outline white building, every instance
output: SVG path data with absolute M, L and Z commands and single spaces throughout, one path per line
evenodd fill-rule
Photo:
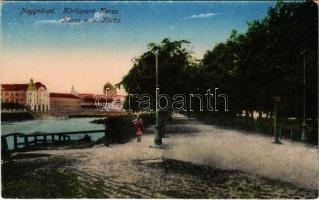
M 47 90 L 46 86 L 40 82 L 38 82 L 34 83 L 32 79 L 31 79 L 28 85 L 26 98 L 27 96 L 26 104 L 30 109 L 32 111 L 44 112 L 50 110 L 50 100 L 49 93 Z

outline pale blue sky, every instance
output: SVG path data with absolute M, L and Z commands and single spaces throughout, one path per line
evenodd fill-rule
M 10 49 L 31 49 L 29 48 L 60 49 L 89 48 L 110 51 L 131 51 L 144 49 L 149 42 L 158 42 L 164 38 L 169 37 L 173 39 L 185 39 L 190 41 L 195 53 L 202 55 L 203 51 L 213 46 L 217 42 L 223 41 L 229 36 L 231 29 L 236 29 L 241 32 L 247 30 L 247 21 L 263 18 L 266 14 L 267 10 L 274 2 L 267 1 L 265 2 L 153 2 L 61 2 L 36 2 L 32 3 L 24 2 L 4 2 L 2 9 L 2 26 L 4 47 Z M 77 25 L 46 23 L 36 23 L 45 20 L 60 20 L 64 15 L 62 12 L 64 7 L 79 8 L 97 8 L 105 7 L 111 9 L 118 9 L 120 13 L 116 16 L 121 19 L 121 24 L 81 24 Z M 42 15 L 30 16 L 20 15 L 21 8 L 55 8 L 56 13 L 52 15 Z M 74 18 L 93 18 L 93 14 L 85 15 L 72 14 L 67 17 Z
M 207 49 L 212 49 L 215 44 L 226 40 L 234 28 L 242 33 L 246 31 L 248 21 L 265 18 L 269 7 L 275 4 L 275 1 L 255 2 L 114 2 L 6 2 L 2 2 L 1 31 L 2 46 L 1 65 L 1 82 L 6 83 L 27 83 L 31 77 L 36 81 L 42 81 L 50 91 L 59 92 L 69 92 L 72 85 L 81 92 L 89 92 L 100 93 L 105 82 L 118 83 L 133 65 L 132 58 L 137 57 L 147 49 L 147 44 L 153 42 L 157 43 L 168 37 L 175 40 L 187 40 L 191 42 L 189 48 L 197 58 L 201 58 Z M 71 14 L 63 15 L 63 9 L 67 8 L 94 9 L 106 8 L 119 10 L 119 14 L 112 16 L 120 19 L 122 23 L 116 24 L 88 23 L 66 24 L 59 21 L 65 17 L 73 19 L 77 18 L 90 20 L 99 13 L 85 15 Z M 55 13 L 51 15 L 41 14 L 28 16 L 20 14 L 22 8 L 33 9 L 50 9 L 55 8 Z

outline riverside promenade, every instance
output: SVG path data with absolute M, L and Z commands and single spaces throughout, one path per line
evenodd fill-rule
M 214 126 L 202 124 L 195 119 L 189 119 L 181 115 L 174 115 L 172 124 L 167 127 L 168 137 L 163 139 L 166 149 L 148 148 L 153 142 L 152 128 L 147 129 L 140 144 L 133 140 L 125 144 L 112 145 L 108 148 L 101 145 L 96 145 L 92 148 L 78 149 L 65 149 L 41 150 L 34 152 L 24 152 L 22 158 L 14 161 L 25 164 L 41 162 L 54 161 L 54 166 L 67 174 L 75 174 L 81 182 L 84 187 L 92 187 L 98 191 L 99 197 L 124 198 L 315 198 L 319 195 L 317 191 L 318 175 L 318 148 L 306 146 L 300 143 L 294 143 L 284 139 L 282 145 L 272 144 L 273 138 L 232 130 L 221 129 Z M 44 170 L 52 166 L 52 162 L 50 165 L 41 165 Z M 67 161 L 59 164 L 60 157 Z

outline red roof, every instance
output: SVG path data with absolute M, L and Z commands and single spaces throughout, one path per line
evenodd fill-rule
M 26 91 L 28 87 L 28 84 L 1 84 L 1 89 L 5 91 Z
M 59 98 L 67 98 L 76 99 L 80 99 L 80 98 L 72 94 L 64 93 L 50 93 L 50 97 Z
M 40 82 L 36 82 L 35 85 L 35 86 L 38 90 L 40 87 L 45 87 L 43 88 L 47 89 L 45 85 Z
M 5 91 L 27 91 L 28 87 L 28 84 L 1 84 L 1 88 Z M 40 82 L 36 82 L 35 85 L 35 86 L 38 90 L 41 87 L 45 87 L 43 88 L 47 89 L 45 85 Z

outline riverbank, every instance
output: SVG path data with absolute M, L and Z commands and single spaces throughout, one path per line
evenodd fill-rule
M 4 122 L 16 122 L 35 119 L 35 120 L 48 119 L 55 119 L 82 118 L 98 118 L 113 117 L 126 116 L 128 113 L 120 111 L 110 111 L 106 112 L 94 111 L 86 111 L 74 112 L 67 113 L 50 111 L 48 112 L 1 112 L 1 121 Z
M 55 115 L 50 112 L 31 112 L 27 111 L 29 112 L 1 112 L 1 122 L 17 122 L 29 120 L 34 120 L 49 119 L 53 119 L 57 118 Z
M 5 113 L 1 112 L 1 121 L 4 122 L 10 121 L 8 122 L 18 121 L 29 120 L 34 119 L 33 115 L 29 112 L 23 112 L 9 113 Z

